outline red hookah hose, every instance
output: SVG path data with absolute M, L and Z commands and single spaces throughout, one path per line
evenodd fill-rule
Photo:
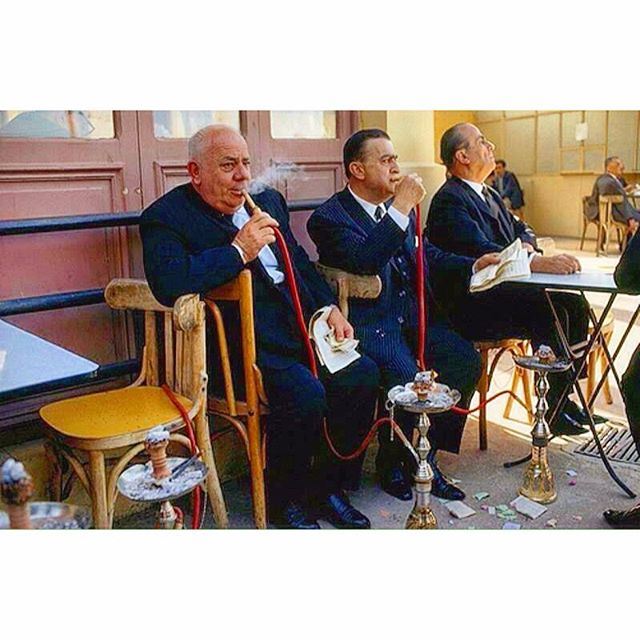
M 178 410 L 184 422 L 188 438 L 190 442 L 192 456 L 195 455 L 198 449 L 194 433 L 192 421 L 185 408 L 179 401 L 168 385 L 164 384 L 161 387 L 170 400 Z M 201 491 L 199 484 L 193 491 L 193 498 L 192 529 L 199 529 L 201 525 L 200 519 Z
M 420 370 L 424 371 L 426 368 L 424 357 L 426 341 L 427 310 L 425 305 L 424 286 L 424 259 L 421 220 L 421 211 L 420 204 L 416 204 L 416 279 L 418 314 L 418 327 L 417 346 L 418 350 L 417 359 Z

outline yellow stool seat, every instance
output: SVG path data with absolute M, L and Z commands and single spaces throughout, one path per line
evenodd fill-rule
M 162 389 L 155 386 L 140 386 L 120 389 L 86 395 L 55 402 L 45 406 L 40 411 L 41 418 L 57 431 L 64 435 L 76 438 L 96 439 L 112 437 L 147 429 L 180 420 L 180 413 Z M 188 412 L 194 404 L 186 397 L 175 395 Z

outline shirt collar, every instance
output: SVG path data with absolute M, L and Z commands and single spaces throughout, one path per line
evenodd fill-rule
M 383 215 L 386 214 L 387 210 L 386 206 L 383 202 L 377 205 L 369 202 L 363 199 L 357 195 L 351 189 L 349 185 L 348 187 L 349 191 L 356 201 L 363 207 L 366 212 L 371 218 L 375 220 L 375 212 L 378 206 L 382 207 L 383 211 Z
M 472 188 L 481 198 L 485 199 L 485 198 L 482 191 L 485 186 L 483 183 L 480 183 L 474 182 L 464 179 L 461 178 L 461 180 Z

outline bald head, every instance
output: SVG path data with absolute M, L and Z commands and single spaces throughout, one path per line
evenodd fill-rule
M 235 213 L 244 203 L 243 191 L 247 189 L 251 178 L 249 151 L 245 140 L 237 130 L 226 125 L 210 125 L 196 132 L 190 139 L 188 148 L 189 158 L 187 166 L 192 185 L 206 203 L 217 211 L 226 215 Z

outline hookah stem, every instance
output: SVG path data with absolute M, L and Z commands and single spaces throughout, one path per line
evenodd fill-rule
M 188 438 L 190 442 L 191 450 L 191 454 L 196 454 L 198 449 L 194 433 L 192 421 L 189 414 L 166 383 L 161 386 L 163 390 L 170 400 L 178 410 L 184 422 Z M 201 491 L 200 485 L 193 490 L 192 529 L 199 529 L 201 524 L 200 517 Z

